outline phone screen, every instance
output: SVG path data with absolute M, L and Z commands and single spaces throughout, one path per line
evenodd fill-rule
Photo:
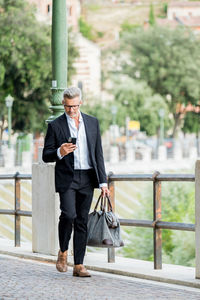
M 71 143 L 76 144 L 76 137 L 69 137 L 68 139 L 68 143 Z

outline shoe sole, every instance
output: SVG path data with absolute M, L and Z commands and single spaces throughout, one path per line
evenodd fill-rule
M 78 277 L 91 277 L 91 275 L 81 275 L 77 273 L 73 273 L 73 276 Z

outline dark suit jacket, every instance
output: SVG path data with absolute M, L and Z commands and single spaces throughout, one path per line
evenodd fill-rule
M 74 154 L 73 152 L 67 155 L 60 160 L 57 155 L 57 150 L 62 144 L 67 142 L 67 141 L 70 136 L 70 132 L 67 121 L 65 113 L 49 123 L 45 139 L 43 154 L 42 158 L 44 162 L 56 162 L 55 171 L 55 182 L 56 192 L 64 192 L 70 185 L 73 179 L 74 167 Z M 97 119 L 91 116 L 82 113 L 86 134 L 89 153 L 91 161 L 94 171 L 93 182 L 94 188 L 99 187 L 99 183 L 106 183 L 107 181 L 105 170 L 101 140 L 99 125 L 99 123 Z

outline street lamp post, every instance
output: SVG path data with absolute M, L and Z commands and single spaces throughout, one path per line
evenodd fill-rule
M 164 109 L 160 109 L 159 111 L 160 123 L 160 145 L 163 145 L 164 141 L 164 117 L 165 113 Z
M 62 106 L 63 93 L 66 88 L 67 84 L 67 73 L 68 51 L 68 45 L 67 40 L 68 42 L 67 19 L 67 7 L 66 0 L 53 0 L 52 23 L 52 40 L 51 44 L 52 52 L 52 89 L 51 87 L 52 95 L 51 104 L 50 108 L 52 111 L 52 115 L 48 118 L 47 122 L 50 122 L 60 115 L 60 114 L 64 112 L 63 105 Z
M 116 123 L 116 120 L 117 108 L 114 104 L 111 108 L 111 111 L 113 119 L 113 125 L 117 124 Z
M 114 141 L 114 145 L 116 145 L 116 127 L 115 129 L 116 121 L 117 107 L 118 106 L 112 105 L 114 106 L 111 106 L 112 119 L 113 131 Z
M 5 98 L 6 105 L 8 109 L 8 148 L 11 148 L 11 135 L 12 119 L 12 107 L 14 99 L 10 94 Z

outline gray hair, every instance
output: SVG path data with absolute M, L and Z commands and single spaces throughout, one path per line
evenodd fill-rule
M 78 96 L 79 96 L 80 100 L 82 99 L 82 95 L 81 91 L 78 87 L 72 86 L 66 89 L 65 90 L 63 94 L 64 99 L 65 98 L 72 99 Z

